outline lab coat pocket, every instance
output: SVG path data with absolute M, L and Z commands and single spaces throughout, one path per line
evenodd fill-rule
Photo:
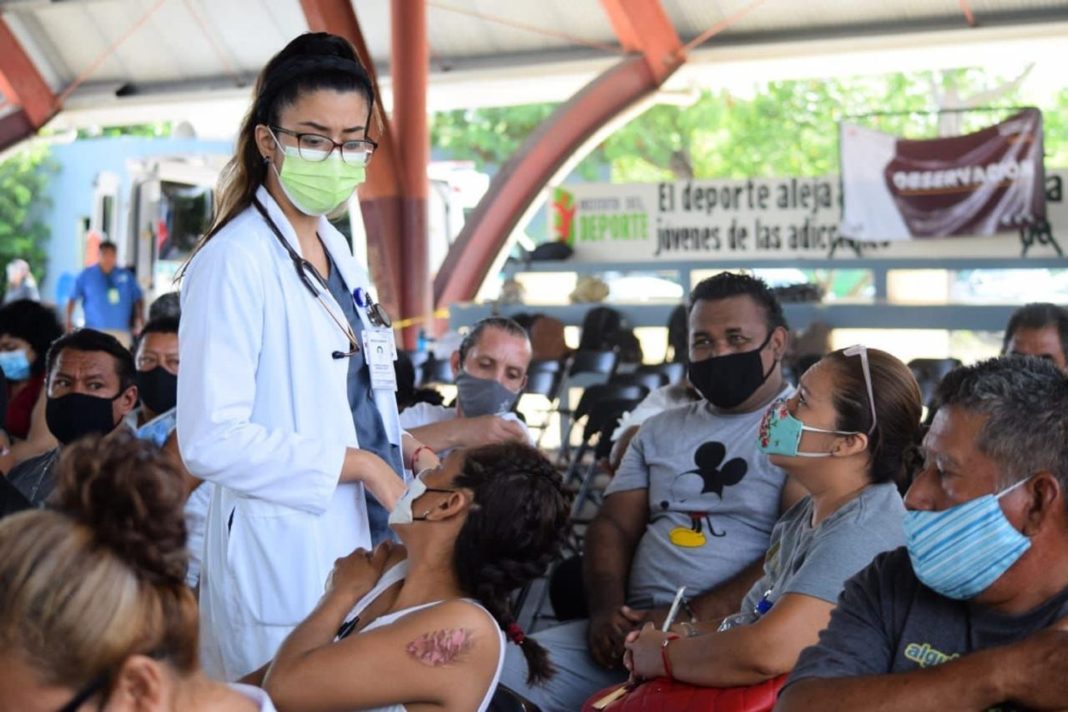
M 237 504 L 227 546 L 228 561 L 238 599 L 256 621 L 265 625 L 296 626 L 312 611 L 322 593 L 326 575 L 322 568 L 319 523 L 314 515 L 269 503 L 244 501 Z

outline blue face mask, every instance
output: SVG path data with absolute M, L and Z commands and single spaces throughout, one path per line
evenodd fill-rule
M 22 381 L 30 378 L 30 364 L 25 350 L 21 350 L 11 351 L 0 351 L 0 369 L 8 381 Z
M 843 435 L 858 434 L 851 431 L 828 430 L 806 425 L 789 412 L 786 399 L 779 399 L 772 403 L 762 419 L 758 432 L 758 448 L 766 454 L 793 457 L 808 457 L 812 458 L 829 457 L 832 452 L 802 452 L 798 450 L 803 431 Z
M 904 526 L 907 548 L 914 571 L 921 582 L 941 595 L 958 600 L 971 599 L 982 593 L 1010 568 L 1031 546 L 1030 540 L 1011 525 L 999 505 L 1000 498 L 1032 478 L 1028 477 L 997 494 L 988 494 L 940 512 L 910 510 L 906 512 Z

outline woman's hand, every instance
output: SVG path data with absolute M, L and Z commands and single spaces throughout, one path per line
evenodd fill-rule
M 410 466 L 412 473 L 416 474 L 424 470 L 436 467 L 440 464 L 440 460 L 433 450 L 409 434 L 405 434 L 402 439 L 403 461 L 406 466 Z
M 326 582 L 326 596 L 337 597 L 353 604 L 369 592 L 381 577 L 392 552 L 394 545 L 387 540 L 378 545 L 372 552 L 359 548 L 349 555 L 335 560 L 334 567 Z
M 361 482 L 368 490 L 388 511 L 392 511 L 407 487 L 400 475 L 389 465 L 374 453 L 356 448 L 349 448 L 346 452 L 340 482 Z
M 652 678 L 665 675 L 661 651 L 665 642 L 672 635 L 658 630 L 650 623 L 644 626 L 641 631 L 633 631 L 628 635 L 624 644 L 626 651 L 624 659 L 628 669 L 632 675 L 641 678 Z

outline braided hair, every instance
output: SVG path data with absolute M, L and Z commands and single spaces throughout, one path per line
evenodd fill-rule
M 511 597 L 513 591 L 543 574 L 564 543 L 568 519 L 570 495 L 564 487 L 560 475 L 546 457 L 533 447 L 517 443 L 503 443 L 469 450 L 453 485 L 473 490 L 473 505 L 456 539 L 453 562 L 461 587 L 488 610 L 513 642 L 520 646 L 528 663 L 528 684 L 545 682 L 554 673 L 546 652 L 535 640 L 525 636 L 516 623 Z

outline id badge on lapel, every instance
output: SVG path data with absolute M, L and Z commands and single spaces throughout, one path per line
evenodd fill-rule
M 391 329 L 379 327 L 372 327 L 363 330 L 364 353 L 370 375 L 371 386 L 373 390 L 380 390 L 397 391 L 397 384 L 394 363 L 396 356 L 394 337 Z

